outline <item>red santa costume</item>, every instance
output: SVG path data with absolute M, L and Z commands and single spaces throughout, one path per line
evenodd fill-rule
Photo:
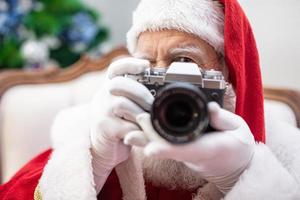
M 248 124 L 257 142 L 255 149 L 255 154 L 248 169 L 244 171 L 237 183 L 223 198 L 228 200 L 243 199 L 300 199 L 299 192 L 300 170 L 300 158 L 296 156 L 300 151 L 300 134 L 298 129 L 289 126 L 281 122 L 271 123 L 267 120 L 265 126 L 263 104 L 263 94 L 258 55 L 254 38 L 248 21 L 236 0 L 221 0 L 220 2 L 211 0 L 155 0 L 151 1 L 143 0 L 134 15 L 134 23 L 128 34 L 128 48 L 132 53 L 135 48 L 137 39 L 140 33 L 147 30 L 175 29 L 197 35 L 206 41 L 218 51 L 224 54 L 226 63 L 229 73 L 229 80 L 233 85 L 237 94 L 236 105 L 236 114 L 241 116 Z M 58 199 L 92 200 L 97 199 L 91 161 L 89 129 L 89 119 L 86 106 L 81 106 L 61 112 L 57 117 L 52 130 L 52 149 L 41 154 L 26 165 L 8 182 L 0 187 L 0 199 L 6 200 L 11 199 L 17 199 L 24 200 L 38 198 L 53 200 Z M 127 200 L 138 199 L 221 199 L 220 194 L 214 186 L 209 183 L 205 183 L 195 190 L 174 190 L 153 186 L 144 179 L 140 151 L 133 149 L 131 158 L 118 166 L 110 175 L 97 198 L 104 199 L 116 200 L 123 199 Z

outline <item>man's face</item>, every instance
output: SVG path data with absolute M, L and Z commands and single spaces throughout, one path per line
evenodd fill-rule
M 134 57 L 145 59 L 150 61 L 152 67 L 167 67 L 173 62 L 193 62 L 203 69 L 213 69 L 223 71 L 223 67 L 220 61 L 220 56 L 216 52 L 213 47 L 198 37 L 191 34 L 186 33 L 173 30 L 163 30 L 165 31 L 149 32 L 145 32 L 140 35 L 138 39 L 137 48 L 136 52 L 134 53 Z
M 152 67 L 168 67 L 173 62 L 193 62 L 203 69 L 206 70 L 212 69 L 222 71 L 225 77 L 227 77 L 226 70 L 223 60 L 219 54 L 215 51 L 213 47 L 198 37 L 190 34 L 173 30 L 163 30 L 165 31 L 149 32 L 144 32 L 138 37 L 137 49 L 133 56 L 137 58 L 145 59 L 150 61 Z M 158 160 L 154 158 L 145 158 L 143 163 L 145 180 L 151 181 L 154 185 L 167 187 L 170 188 L 194 189 L 204 184 L 205 181 L 194 171 L 191 170 L 182 163 L 172 160 Z M 224 108 L 233 112 L 235 109 L 235 94 L 232 87 L 228 87 L 225 94 L 224 101 Z

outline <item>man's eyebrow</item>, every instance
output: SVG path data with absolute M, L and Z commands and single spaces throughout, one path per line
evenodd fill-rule
M 183 53 L 190 53 L 195 54 L 201 56 L 203 54 L 203 50 L 195 45 L 191 44 L 187 45 L 184 45 L 169 49 L 168 52 L 171 55 L 175 55 Z

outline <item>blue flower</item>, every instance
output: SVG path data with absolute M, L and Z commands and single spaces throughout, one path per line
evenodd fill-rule
M 98 26 L 88 14 L 84 12 L 79 12 L 72 17 L 71 27 L 67 30 L 67 35 L 66 33 L 67 40 L 71 42 L 72 43 L 82 43 L 86 45 L 89 45 L 94 39 L 97 34 L 98 30 Z
M 13 36 L 17 36 L 18 34 L 18 29 L 20 26 L 22 22 L 22 18 L 24 14 L 19 8 L 18 4 L 18 0 L 5 0 L 5 2 L 2 2 L 6 4 L 6 9 L 4 10 L 0 10 L 0 35 L 4 36 L 8 35 Z

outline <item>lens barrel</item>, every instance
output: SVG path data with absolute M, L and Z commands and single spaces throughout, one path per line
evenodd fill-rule
M 207 105 L 208 101 L 205 95 L 199 88 L 194 85 L 187 83 L 179 82 L 175 82 L 167 85 L 160 89 L 155 97 L 152 107 L 151 112 L 151 118 L 154 129 L 165 139 L 172 143 L 186 143 L 192 141 L 204 133 L 208 127 L 209 123 L 208 112 Z

